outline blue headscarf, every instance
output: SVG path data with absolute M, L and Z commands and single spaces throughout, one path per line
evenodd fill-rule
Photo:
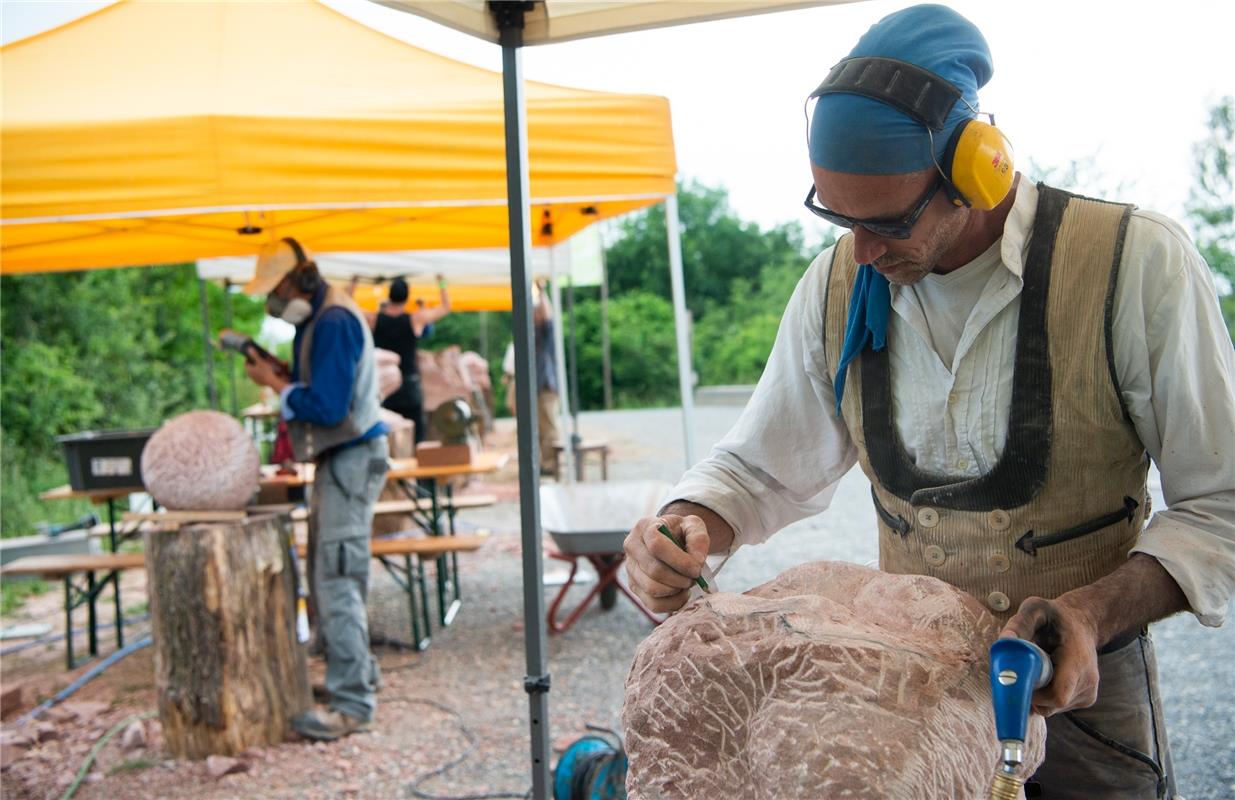
M 958 87 L 964 99 L 955 104 L 942 129 L 931 138 L 923 125 L 890 105 L 856 94 L 829 93 L 819 98 L 813 111 L 809 136 L 809 151 L 812 164 L 834 171 L 859 174 L 904 174 L 931 168 L 942 156 L 952 130 L 963 121 L 974 117 L 978 103 L 977 90 L 988 82 L 993 72 L 992 58 L 982 33 L 961 15 L 942 5 L 918 5 L 893 13 L 872 26 L 851 51 L 849 57 L 877 56 L 900 59 L 931 71 Z M 837 415 L 840 411 L 848 364 L 867 346 L 880 351 L 886 344 L 887 325 L 890 314 L 890 288 L 886 279 L 866 263 L 859 268 L 850 307 L 840 362 L 834 383 Z

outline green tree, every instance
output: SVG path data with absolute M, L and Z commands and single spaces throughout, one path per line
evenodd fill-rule
M 208 405 L 198 284 L 191 264 L 0 277 L 0 502 L 0 518 L 5 535 L 25 534 L 40 519 L 69 519 L 83 510 L 70 504 L 40 504 L 36 494 L 66 480 L 60 448 L 55 436 L 88 430 L 153 427 L 174 414 Z M 234 327 L 256 334 L 263 316 L 260 302 L 233 295 Z M 220 286 L 207 287 L 214 334 L 223 326 L 225 297 Z M 216 380 L 225 399 L 230 355 L 216 359 Z M 242 400 L 251 402 L 257 394 L 241 375 Z
M 1224 317 L 1233 342 L 1235 342 L 1235 99 L 1227 95 L 1209 110 L 1209 135 L 1194 146 L 1195 178 L 1187 207 L 1188 218 L 1193 227 L 1198 248 L 1217 278 Z
M 757 283 L 765 266 L 772 264 L 800 264 L 807 256 L 802 230 L 797 224 L 784 224 L 763 232 L 756 223 L 742 220 L 729 208 L 727 190 L 690 181 L 678 185 L 679 218 L 681 223 L 683 270 L 689 307 L 696 320 L 715 306 L 729 302 L 731 282 L 744 278 Z M 619 227 L 620 238 L 605 251 L 611 292 L 615 297 L 632 290 L 649 291 L 667 299 L 671 296 L 664 205 L 657 205 L 622 222 Z
M 677 362 L 673 307 L 666 299 L 650 292 L 629 291 L 610 301 L 609 310 L 614 403 L 617 408 L 652 407 L 676 404 L 678 396 Z M 599 300 L 576 297 L 575 305 L 580 409 L 603 409 L 603 379 Z M 563 314 L 563 324 L 569 326 L 569 318 Z

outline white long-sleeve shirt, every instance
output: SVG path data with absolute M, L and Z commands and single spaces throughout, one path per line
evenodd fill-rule
M 1135 211 L 1129 223 L 1113 308 L 1113 348 L 1118 385 L 1141 441 L 1160 472 L 1167 507 L 1156 512 L 1133 550 L 1156 557 L 1183 590 L 1197 619 L 1208 626 L 1222 625 L 1235 584 L 1235 357 L 1207 265 L 1177 223 L 1155 213 Z M 1037 187 L 1022 177 L 1001 238 L 991 250 L 948 276 L 930 276 L 914 286 L 893 286 L 889 338 L 893 386 L 914 388 L 894 392 L 894 418 L 900 437 L 918 466 L 931 473 L 973 476 L 989 472 L 1002 453 L 1008 425 L 1024 258 L 1037 207 Z M 671 496 L 711 508 L 735 529 L 735 547 L 763 541 L 786 525 L 827 509 L 840 478 L 856 463 L 857 453 L 844 423 L 835 413 L 833 382 L 824 363 L 824 300 L 832 251 L 828 248 L 815 259 L 790 298 L 765 370 L 741 418 L 710 455 L 685 474 Z

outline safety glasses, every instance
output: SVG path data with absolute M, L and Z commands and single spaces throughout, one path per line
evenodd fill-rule
M 920 217 L 944 183 L 943 177 L 939 177 L 907 215 L 900 219 L 881 218 L 877 219 L 856 219 L 825 208 L 816 201 L 816 187 L 812 184 L 805 201 L 805 207 L 817 216 L 833 224 L 846 229 L 861 227 L 875 235 L 884 238 L 904 240 L 911 237 L 913 228 Z

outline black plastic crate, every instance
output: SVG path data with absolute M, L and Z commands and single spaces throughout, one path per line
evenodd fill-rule
M 63 444 L 70 485 L 75 491 L 144 486 L 141 474 L 141 453 L 155 429 L 122 431 L 91 431 L 56 437 Z

